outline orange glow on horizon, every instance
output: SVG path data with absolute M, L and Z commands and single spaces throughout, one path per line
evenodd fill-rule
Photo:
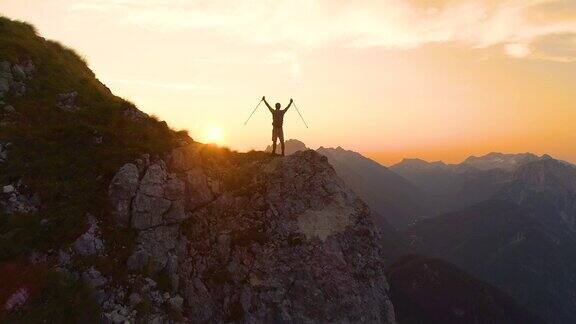
M 253 149 L 262 150 L 270 144 L 271 115 L 262 104 L 246 127 L 242 124 L 264 94 L 271 104 L 278 102 L 284 107 L 292 97 L 311 128 L 306 128 L 293 108 L 285 115 L 284 138 L 297 138 L 312 148 L 338 146 L 360 152 L 389 166 L 405 158 L 418 158 L 456 163 L 471 155 L 480 155 L 495 151 L 507 153 L 534 152 L 576 162 L 576 55 L 575 51 L 576 13 L 544 4 L 550 0 L 518 1 L 513 0 L 427 1 L 400 0 L 347 2 L 324 0 L 232 1 L 118 0 L 2 0 L 0 12 L 7 17 L 33 23 L 41 35 L 73 48 L 86 58 L 97 77 L 116 94 L 133 102 L 144 112 L 158 116 L 175 129 L 187 129 L 193 138 L 242 151 Z

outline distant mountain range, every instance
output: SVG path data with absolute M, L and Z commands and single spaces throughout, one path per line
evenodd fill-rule
M 576 167 L 546 156 L 518 167 L 510 181 L 489 200 L 459 211 L 421 221 L 404 232 L 413 247 L 427 254 L 434 255 L 454 263 L 473 275 L 494 285 L 511 294 L 521 304 L 552 323 L 576 323 L 576 236 L 575 226 L 576 218 Z
M 539 156 L 531 153 L 515 154 L 492 153 L 478 157 L 473 156 L 458 164 L 447 164 L 441 161 L 429 162 L 418 159 L 408 159 L 388 168 L 355 152 L 343 149 L 321 147 L 317 151 L 326 156 L 340 177 L 373 209 L 384 224 L 388 222 L 401 231 L 395 234 L 393 241 L 407 242 L 408 247 L 403 249 L 438 257 L 452 263 L 471 274 L 511 295 L 519 304 L 547 321 L 554 323 L 575 323 L 576 317 L 576 167 L 568 162 L 557 160 L 547 155 Z M 420 266 L 433 267 L 438 275 L 451 266 L 420 261 L 418 266 L 395 268 L 396 274 L 389 274 L 393 290 L 402 271 L 412 273 L 404 278 L 410 283 L 418 278 Z M 404 300 L 393 302 L 401 308 L 426 295 L 424 287 L 417 293 L 402 292 Z M 287 151 L 307 149 L 302 142 L 291 140 L 286 143 Z M 415 320 L 400 310 L 397 318 L 410 322 Z M 435 316 L 446 312 L 418 312 L 419 316 Z M 447 316 L 439 322 L 459 322 Z M 428 281 L 419 283 L 427 287 Z M 504 321 L 495 322 L 519 322 L 515 320 Z M 458 281 L 459 275 L 451 279 Z
M 514 154 L 490 153 L 480 157 L 471 156 L 461 163 L 457 164 L 446 164 L 442 162 L 428 162 L 417 159 L 406 159 L 399 163 L 390 167 L 391 170 L 407 179 L 423 190 L 429 198 L 430 207 L 437 214 L 456 210 L 467 207 L 485 200 L 491 197 L 512 181 L 513 174 L 518 168 L 531 162 L 551 157 L 546 155 L 539 157 L 531 153 Z
M 543 159 L 553 159 L 547 155 L 540 156 L 530 153 L 513 154 L 493 153 L 478 157 L 472 156 L 458 164 L 447 164 L 441 161 L 429 162 L 419 159 L 406 159 L 388 168 L 356 152 L 337 147 L 333 148 L 320 147 L 316 151 L 326 156 L 341 178 L 376 212 L 385 216 L 387 222 L 396 228 L 402 229 L 412 224 L 417 220 L 468 207 L 491 198 L 512 182 L 515 171 L 522 166 Z M 285 142 L 286 155 L 308 149 L 304 143 L 293 138 Z M 561 164 L 572 165 L 561 160 Z M 271 145 L 265 150 L 271 152 Z

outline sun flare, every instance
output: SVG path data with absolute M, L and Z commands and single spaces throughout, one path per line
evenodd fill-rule
M 205 143 L 215 144 L 219 145 L 223 145 L 224 143 L 224 137 L 223 132 L 221 128 L 216 126 L 209 126 L 205 128 L 203 139 Z

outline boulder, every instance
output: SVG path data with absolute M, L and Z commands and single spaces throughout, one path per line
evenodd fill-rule
M 3 111 L 7 114 L 11 114 L 15 112 L 16 111 L 14 107 L 10 105 L 7 105 L 3 107 Z
M 17 309 L 25 305 L 28 300 L 30 296 L 30 292 L 28 288 L 26 287 L 22 287 L 19 289 L 11 295 L 9 296 L 5 303 L 3 308 L 7 311 L 12 311 Z
M 163 162 L 158 162 L 160 163 L 155 163 L 149 166 L 146 172 L 141 181 L 138 192 L 140 194 L 156 197 L 164 197 L 164 186 L 168 178 L 168 174 L 165 166 Z
M 23 67 L 17 64 L 16 64 L 12 66 L 12 73 L 15 79 L 19 81 L 23 81 L 27 79 L 27 75 Z
M 38 195 L 33 193 L 29 194 L 22 193 L 20 188 L 17 186 L 7 186 L 8 188 L 4 187 L 2 191 L 6 190 L 11 192 L 6 194 L 8 197 L 5 201 L 0 200 L 0 205 L 4 205 L 6 214 L 13 214 L 20 213 L 25 214 L 36 213 L 39 208 L 41 203 Z
M 24 95 L 25 94 L 27 90 L 27 86 L 25 82 L 21 81 L 16 81 L 11 84 L 11 93 L 15 96 L 19 97 Z
M 100 237 L 100 231 L 98 227 L 97 221 L 95 217 L 91 215 L 88 215 L 88 230 L 84 233 L 73 243 L 73 247 L 74 251 L 80 255 L 85 256 L 91 255 L 98 254 L 104 249 L 104 245 L 102 240 Z
M 56 105 L 59 108 L 68 111 L 75 111 L 81 108 L 76 105 L 78 94 L 76 91 L 70 91 L 72 92 L 62 93 L 58 94 L 58 101 Z
M 27 60 L 22 66 L 22 68 L 25 73 L 27 77 L 27 78 L 31 78 L 34 73 L 35 73 L 36 69 L 35 65 L 32 60 Z
M 176 225 L 171 225 L 169 226 L 159 226 L 148 230 L 144 230 L 139 233 L 137 240 L 137 246 L 134 253 L 129 258 L 127 262 L 129 269 L 134 270 L 140 270 L 145 268 L 151 273 L 156 273 L 164 269 L 168 261 L 170 252 L 176 248 L 179 235 L 179 227 Z
M 90 287 L 95 288 L 100 287 L 106 284 L 109 280 L 104 277 L 103 277 L 101 273 L 93 267 L 89 267 L 82 275 L 82 277 L 84 280 Z
M 184 208 L 184 193 L 185 189 L 184 182 L 179 179 L 175 174 L 169 174 L 163 161 L 159 161 L 150 165 L 146 171 L 139 185 L 136 195 L 133 202 L 131 223 L 133 228 L 141 230 L 160 225 L 180 222 L 186 219 L 189 215 Z
M 10 194 L 15 192 L 15 189 L 13 185 L 7 185 L 2 188 L 2 192 L 5 194 Z
M 139 191 L 136 196 L 133 203 L 132 216 L 131 223 L 132 227 L 138 230 L 142 230 L 161 225 L 164 221 L 164 216 L 169 210 L 172 204 L 171 201 L 162 197 L 152 196 L 147 195 Z
M 126 107 L 123 112 L 123 116 L 128 119 L 137 122 L 145 120 L 148 116 L 147 114 L 134 107 Z
M 8 156 L 8 144 L 1 142 L 0 143 L 0 163 L 5 162 Z
M 138 169 L 135 164 L 128 163 L 121 167 L 120 169 L 113 178 L 108 191 L 109 197 L 112 207 L 112 213 L 117 224 L 125 227 L 130 224 L 130 211 L 132 200 L 138 188 L 139 180 L 139 174 Z
M 4 98 L 9 92 L 11 88 L 14 81 L 13 74 L 12 76 L 11 69 L 11 63 L 7 61 L 1 61 L 0 64 L 0 99 Z
M 176 312 L 178 313 L 182 312 L 183 303 L 183 299 L 181 296 L 177 295 L 168 300 L 168 303 L 171 309 Z
M 208 180 L 204 171 L 202 167 L 198 166 L 192 168 L 185 173 L 185 180 L 188 186 L 188 207 L 191 209 L 195 209 L 202 206 L 209 202 L 213 199 L 213 195 L 209 185 L 208 184 Z

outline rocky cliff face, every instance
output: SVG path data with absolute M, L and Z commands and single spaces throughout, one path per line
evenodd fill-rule
M 193 142 L 185 132 L 172 131 L 166 124 L 139 111 L 133 104 L 115 96 L 98 80 L 79 55 L 57 43 L 41 38 L 30 25 L 0 17 L 0 220 L 0 322 L 174 322 L 394 322 L 394 314 L 388 298 L 380 236 L 375 231 L 370 210 L 347 189 L 324 158 L 313 152 L 302 152 L 287 158 L 275 158 L 261 152 L 239 153 Z
M 109 193 L 118 226 L 129 226 L 137 231 L 136 246 L 126 263 L 132 273 L 143 276 L 143 270 L 149 275 L 164 274 L 169 278 L 171 294 L 183 297 L 184 306 L 180 309 L 182 317 L 193 322 L 302 322 L 311 321 L 334 322 L 394 322 L 393 308 L 388 298 L 380 239 L 374 229 L 369 209 L 342 183 L 324 157 L 312 151 L 299 152 L 289 157 L 253 161 L 240 167 L 200 144 L 191 144 L 174 151 L 166 161 L 141 161 L 124 165 L 112 180 Z M 132 291 L 131 294 L 146 295 L 145 291 Z

